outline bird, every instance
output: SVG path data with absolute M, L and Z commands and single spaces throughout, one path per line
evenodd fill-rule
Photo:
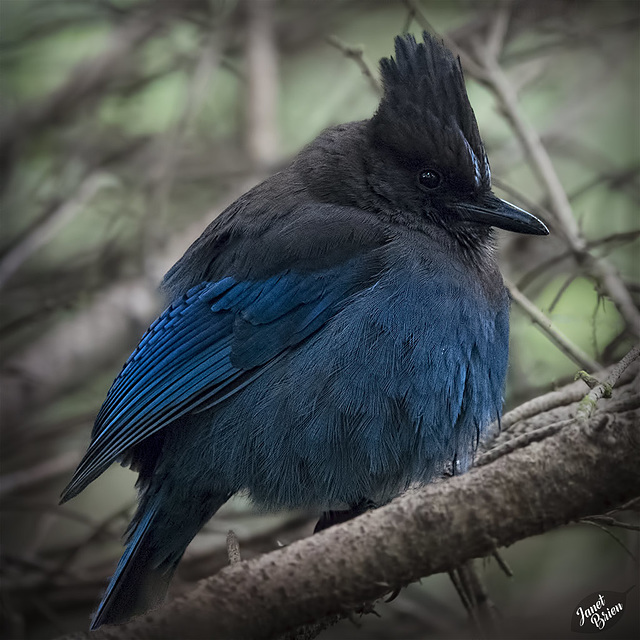
M 510 300 L 497 263 L 494 228 L 532 235 L 549 234 L 544 222 L 492 193 L 489 162 L 466 91 L 460 61 L 435 37 L 424 32 L 420 41 L 411 35 L 396 36 L 394 54 L 380 61 L 383 94 L 373 117 L 328 128 L 302 150 L 287 167 L 245 193 L 216 218 L 169 271 L 160 285 L 168 306 L 146 332 L 111 387 L 95 421 L 88 449 L 60 500 L 72 499 L 116 461 L 137 472 L 138 507 L 126 533 L 126 548 L 92 620 L 91 627 L 122 622 L 160 604 L 185 549 L 200 529 L 231 496 L 244 491 L 255 504 L 267 509 L 314 509 L 321 515 L 315 530 L 321 530 L 385 503 L 409 487 L 430 482 L 448 469 L 463 473 L 470 465 L 479 440 L 501 413 L 508 357 Z

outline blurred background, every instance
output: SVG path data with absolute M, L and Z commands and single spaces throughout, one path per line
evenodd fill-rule
M 636 306 L 639 300 L 640 4 L 634 0 L 533 0 L 505 3 L 464 0 L 0 0 L 0 204 L 1 508 L 0 602 L 4 637 L 37 639 L 84 629 L 122 550 L 120 539 L 135 502 L 134 473 L 114 467 L 69 504 L 57 507 L 57 498 L 86 447 L 95 415 L 121 365 L 163 303 L 154 292 L 163 274 L 214 217 L 245 190 L 289 162 L 296 152 L 328 125 L 371 117 L 378 102 L 377 60 L 392 53 L 394 36 L 407 30 L 418 35 L 426 25 L 451 39 L 464 55 L 486 40 L 500 11 L 504 19 L 498 63 L 518 101 L 518 109 L 552 159 L 590 255 L 607 259 Z M 503 273 L 544 312 L 584 357 L 570 357 L 533 324 L 529 316 L 514 304 L 507 409 L 567 382 L 582 365 L 616 363 L 634 343 L 628 323 L 568 245 L 552 211 L 552 203 L 494 91 L 465 64 L 469 93 L 489 155 L 497 193 L 547 220 L 553 234 L 546 239 L 500 234 Z M 638 581 L 638 531 L 604 528 L 584 521 L 502 550 L 515 575 L 509 579 L 492 560 L 478 563 L 510 636 L 569 638 L 572 613 L 580 599 L 599 590 L 624 591 Z M 227 504 L 188 549 L 172 590 L 179 594 L 226 563 L 225 536 L 233 528 L 245 559 L 312 533 L 314 513 L 259 514 L 241 496 Z M 375 616 L 343 622 L 323 633 L 322 638 L 453 638 L 474 636 L 448 576 L 439 574 L 410 587 Z M 636 637 L 638 587 L 629 594 L 627 615 L 602 637 Z

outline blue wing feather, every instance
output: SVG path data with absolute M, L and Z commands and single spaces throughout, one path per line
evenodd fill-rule
M 236 281 L 228 276 L 214 283 L 203 283 L 191 289 L 160 316 L 143 337 L 112 386 L 94 426 L 92 443 L 63 495 L 63 501 L 73 497 L 117 459 L 138 443 L 187 413 L 210 408 L 244 387 L 290 348 L 305 340 L 342 307 L 353 293 L 370 284 L 381 263 L 375 252 L 368 252 L 336 267 L 312 273 L 283 272 L 260 281 Z

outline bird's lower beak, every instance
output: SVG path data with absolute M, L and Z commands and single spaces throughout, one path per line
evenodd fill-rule
M 545 224 L 535 216 L 512 204 L 495 196 L 491 195 L 480 202 L 465 204 L 460 207 L 461 212 L 467 220 L 496 227 L 513 232 L 537 235 L 548 235 L 549 231 Z

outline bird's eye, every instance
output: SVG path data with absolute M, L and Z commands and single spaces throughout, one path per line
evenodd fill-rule
M 418 176 L 419 184 L 423 187 L 430 189 L 434 189 L 438 187 L 441 183 L 442 178 L 438 172 L 431 169 L 425 169 L 420 172 Z

